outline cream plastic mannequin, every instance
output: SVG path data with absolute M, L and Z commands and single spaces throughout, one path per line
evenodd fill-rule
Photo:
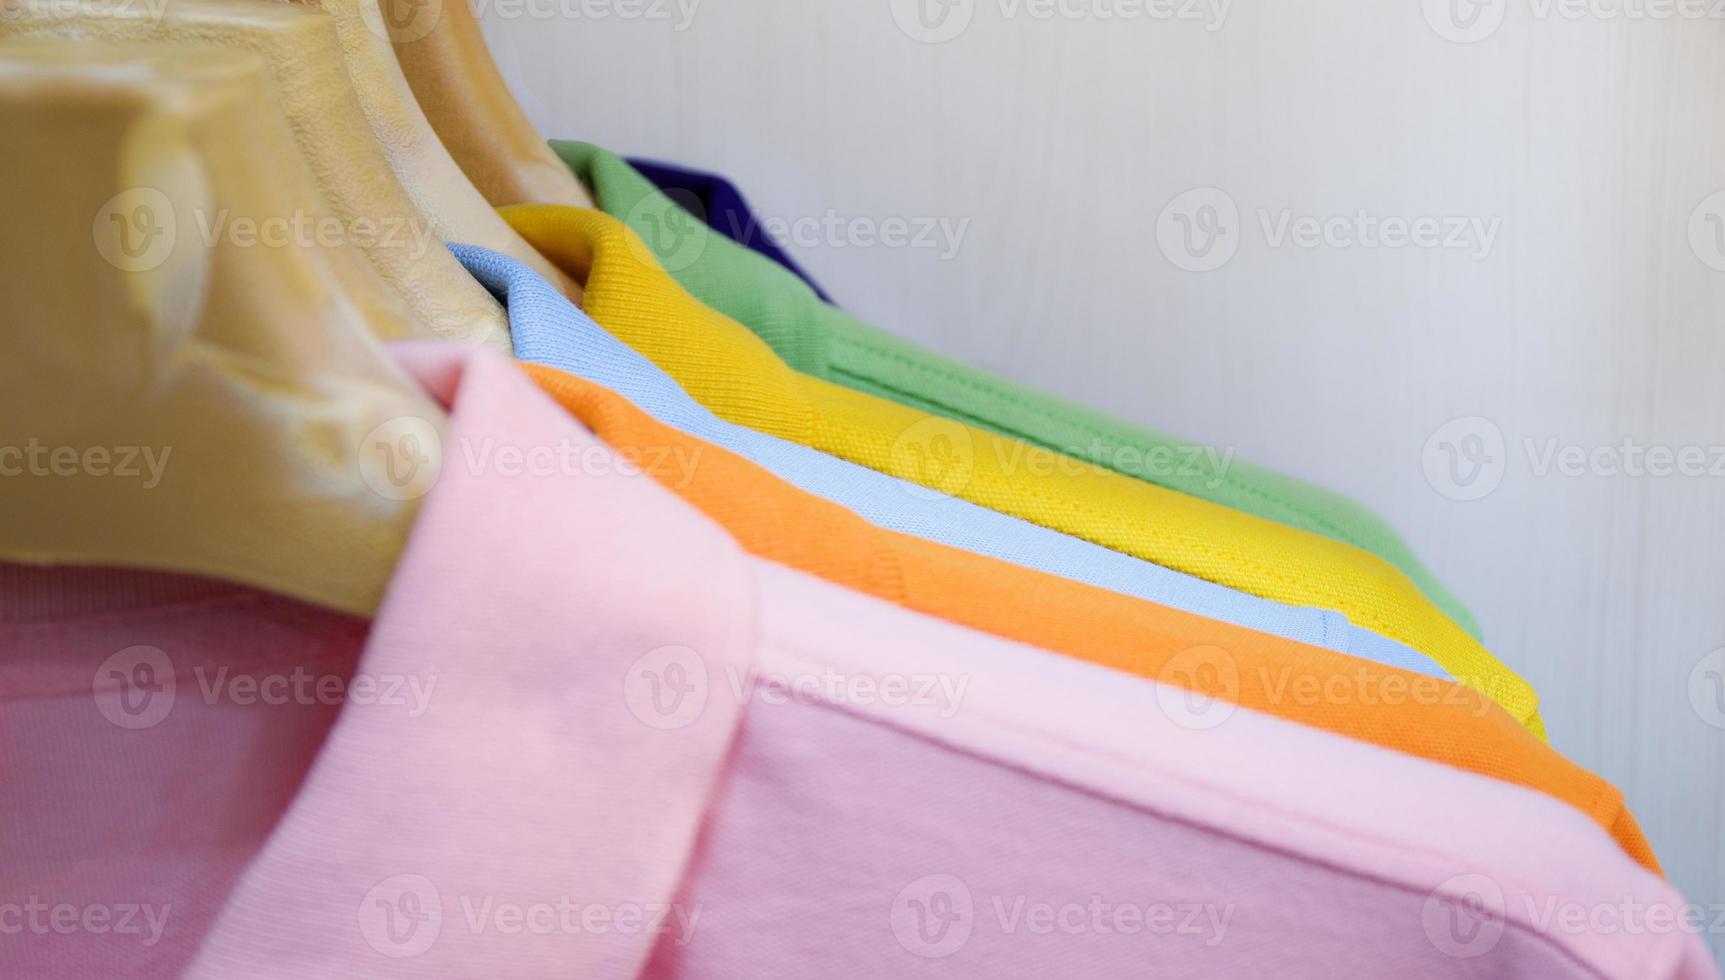
M 591 196 L 531 125 L 496 68 L 477 21 L 465 0 L 379 0 L 399 63 L 419 103 L 447 150 L 490 203 L 496 206 L 530 203 L 594 207 Z
M 491 296 L 459 266 L 395 177 L 352 90 L 330 17 L 309 8 L 244 0 L 175 0 L 158 10 L 130 0 L 83 0 L 75 4 L 36 4 L 0 21 L 0 37 L 53 37 L 116 41 L 195 41 L 254 51 L 263 56 L 298 144 L 346 238 L 355 241 L 416 322 L 445 338 L 480 342 L 506 353 L 510 350 L 506 316 Z M 367 315 L 383 337 L 396 336 L 386 319 Z
M 334 20 L 350 77 L 376 137 L 406 190 L 423 212 L 434 219 L 434 228 L 445 241 L 482 246 L 504 253 L 528 264 L 573 300 L 579 301 L 580 288 L 512 231 L 453 161 L 419 107 L 395 57 L 377 0 L 311 0 L 312 5 L 328 12 Z
M 0 295 L 6 298 L 5 329 L 0 331 L 0 448 L 0 557 L 0 561 L 120 566 L 218 577 L 362 615 L 374 612 L 436 465 L 443 414 L 389 359 L 347 295 L 331 263 L 359 257 L 313 243 L 265 246 L 232 229 L 210 239 L 198 230 L 205 217 L 226 208 L 230 222 L 325 211 L 280 116 L 256 113 L 267 79 L 258 57 L 213 46 L 121 45 L 0 42 L 0 204 L 10 227 L 0 239 Z M 424 468 L 405 476 L 392 452 L 410 449 Z

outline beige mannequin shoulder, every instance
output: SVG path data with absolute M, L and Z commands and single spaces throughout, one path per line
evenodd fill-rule
M 518 236 L 498 215 L 451 158 L 418 105 L 396 59 L 377 0 L 308 0 L 312 5 L 329 13 L 334 20 L 350 77 L 376 137 L 409 194 L 434 221 L 436 232 L 446 241 L 486 247 L 525 262 L 572 299 L 579 301 L 580 288 Z
M 406 539 L 423 486 L 407 479 L 393 451 L 413 448 L 421 484 L 433 470 L 443 414 L 387 357 L 332 266 L 345 256 L 315 241 L 271 239 L 269 229 L 284 216 L 327 217 L 279 113 L 258 114 L 267 79 L 257 56 L 213 46 L 117 46 L 85 41 L 74 44 L 0 42 L 0 126 L 9 147 L 0 157 L 0 202 L 11 228 L 0 241 L 0 294 L 7 297 L 8 326 L 0 340 L 0 560 L 39 564 L 119 566 L 222 578 L 364 616 L 375 609 Z
M 0 37 L 89 39 L 116 42 L 198 42 L 257 52 L 264 60 L 298 146 L 324 194 L 341 236 L 361 248 L 417 326 L 392 328 L 389 317 L 368 317 L 386 338 L 428 330 L 444 338 L 481 342 L 506 353 L 509 349 L 506 315 L 489 294 L 459 266 L 391 169 L 350 84 L 330 17 L 310 8 L 242 0 L 178 0 L 160 7 L 123 0 L 89 0 L 73 4 L 31 4 L 0 20 Z
M 530 123 L 499 73 L 474 15 L 465 0 L 379 0 L 400 66 L 418 101 L 447 150 L 492 205 L 553 204 L 593 208 L 591 196 Z

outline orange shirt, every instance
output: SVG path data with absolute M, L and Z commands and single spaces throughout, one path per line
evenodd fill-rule
M 1188 711 L 1191 725 L 1226 724 L 1226 713 L 1205 708 L 1215 699 L 1545 792 L 1579 808 L 1606 829 L 1634 859 L 1657 872 L 1658 862 L 1616 788 L 1555 752 L 1489 699 L 1467 687 L 1235 626 L 876 527 L 835 503 L 805 493 L 739 456 L 663 425 L 614 392 L 552 368 L 523 363 L 522 367 L 552 397 L 642 469 L 727 529 L 750 553 L 926 614 L 1195 692 L 1186 707 L 1148 701 L 1144 710 Z

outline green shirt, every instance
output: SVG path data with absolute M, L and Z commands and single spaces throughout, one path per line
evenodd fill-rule
M 1446 614 L 1477 639 L 1480 631 L 1469 611 L 1435 579 L 1388 524 L 1365 507 L 1337 493 L 1196 446 L 934 354 L 872 326 L 819 299 L 803 281 L 774 262 L 706 228 L 621 158 L 589 143 L 552 141 L 552 147 L 591 191 L 600 208 L 635 229 L 679 283 L 704 304 L 746 325 L 797 371 L 1065 454 L 1119 473 L 1367 550 L 1400 569 Z

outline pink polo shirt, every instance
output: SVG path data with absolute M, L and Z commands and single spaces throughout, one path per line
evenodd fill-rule
M 377 619 L 369 624 L 223 584 L 165 576 L 5 568 L 0 578 L 0 974 L 9 977 L 148 976 L 358 978 L 418 977 L 1238 975 L 1452 977 L 1717 977 L 1667 883 L 1634 865 L 1582 814 L 1538 793 L 1224 705 L 931 619 L 746 556 L 717 526 L 618 460 L 499 357 L 448 346 L 405 345 L 400 358 L 451 410 L 441 469 Z

